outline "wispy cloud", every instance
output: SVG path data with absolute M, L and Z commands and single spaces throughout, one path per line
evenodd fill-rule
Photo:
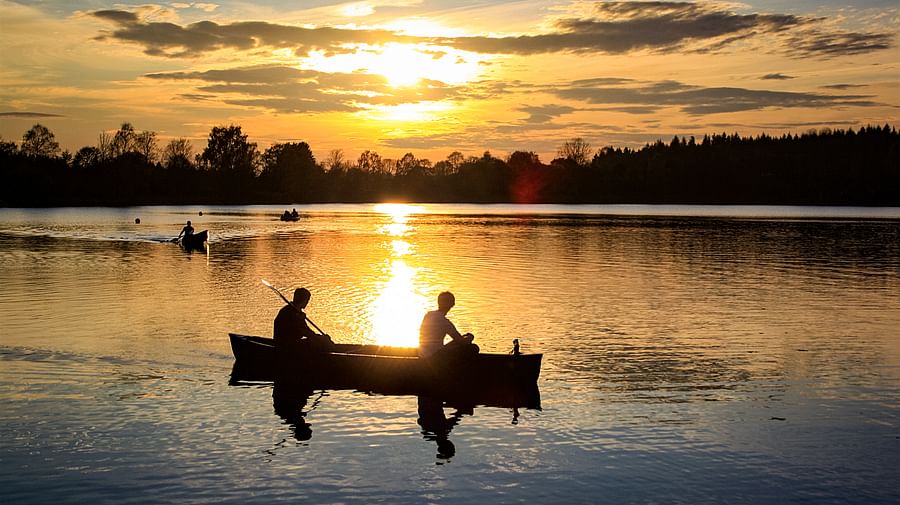
M 779 73 L 769 73 L 759 78 L 762 80 L 790 80 L 795 78 L 795 77 Z
M 876 32 L 855 32 L 837 29 L 831 20 L 790 14 L 739 13 L 722 4 L 675 2 L 629 2 L 599 2 L 590 14 L 580 17 L 564 17 L 554 20 L 550 32 L 501 36 L 437 37 L 414 37 L 380 29 L 350 29 L 330 27 L 305 27 L 267 22 L 240 22 L 221 24 L 211 21 L 203 21 L 182 26 L 171 22 L 150 21 L 131 11 L 119 10 L 94 11 L 91 15 L 117 25 L 115 29 L 99 34 L 98 40 L 115 40 L 142 45 L 146 54 L 168 57 L 192 57 L 207 52 L 225 49 L 248 50 L 264 47 L 293 49 L 300 56 L 315 50 L 338 53 L 355 44 L 381 44 L 391 42 L 425 43 L 481 53 L 526 55 L 563 52 L 580 53 L 620 54 L 641 50 L 665 53 L 675 51 L 704 52 L 719 51 L 743 41 L 765 42 L 771 51 L 782 52 L 795 57 L 852 55 L 890 48 L 895 34 Z
M 776 108 L 815 108 L 845 106 L 866 107 L 880 105 L 865 95 L 832 95 L 808 92 L 793 92 L 749 89 L 736 87 L 707 87 L 691 85 L 675 81 L 663 81 L 651 82 L 629 81 L 621 83 L 611 83 L 607 80 L 588 79 L 573 82 L 569 85 L 553 86 L 548 91 L 562 98 L 608 107 L 612 110 L 632 112 L 629 108 L 636 108 L 637 112 L 648 112 L 668 107 L 674 107 L 690 115 L 699 115 Z
M 66 117 L 59 114 L 37 112 L 17 111 L 10 111 L 8 112 L 0 112 L 0 117 L 16 118 L 23 119 L 27 119 L 32 118 L 34 119 L 49 118 Z
M 311 28 L 257 21 L 220 24 L 210 21 L 203 21 L 182 26 L 168 22 L 153 22 L 140 19 L 136 13 L 120 10 L 93 11 L 93 16 L 114 23 L 118 28 L 99 34 L 97 40 L 115 40 L 139 44 L 144 47 L 144 53 L 155 56 L 181 58 L 198 56 L 209 52 L 226 49 L 237 50 L 250 50 L 262 47 L 293 49 L 298 55 L 304 55 L 316 50 L 337 53 L 346 52 L 347 44 L 376 44 L 390 42 L 421 42 L 421 38 L 399 35 L 383 30 L 356 30 L 328 27 Z
M 396 88 L 388 84 L 387 79 L 380 75 L 361 73 L 327 73 L 284 66 L 257 66 L 197 72 L 174 72 L 146 74 L 146 78 L 159 80 L 192 81 L 197 84 L 195 91 L 181 96 L 195 100 L 209 100 L 214 97 L 227 104 L 245 107 L 253 107 L 288 113 L 345 112 L 361 111 L 378 105 L 396 105 L 413 102 L 437 101 L 464 97 L 464 90 L 438 81 L 429 81 L 419 86 L 407 88 Z

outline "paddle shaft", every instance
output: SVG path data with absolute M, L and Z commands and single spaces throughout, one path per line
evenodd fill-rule
M 287 304 L 291 306 L 296 310 L 302 314 L 309 323 L 321 334 L 325 334 L 326 333 L 314 323 L 304 312 L 285 297 L 284 294 L 273 285 L 262 278 L 262 283 L 278 294 L 281 299 Z

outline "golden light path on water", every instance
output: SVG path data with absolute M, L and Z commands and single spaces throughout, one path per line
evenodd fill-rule
M 375 210 L 386 215 L 391 220 L 378 230 L 387 237 L 386 246 L 389 252 L 387 267 L 388 279 L 380 288 L 380 292 L 371 307 L 372 338 L 377 344 L 414 347 L 418 345 L 418 334 L 421 318 L 429 306 L 429 299 L 424 293 L 426 286 L 418 284 L 416 279 L 419 269 L 411 264 L 405 259 L 414 253 L 414 245 L 407 240 L 413 229 L 410 223 L 410 215 L 423 211 L 421 207 L 405 204 L 380 204 L 375 206 Z

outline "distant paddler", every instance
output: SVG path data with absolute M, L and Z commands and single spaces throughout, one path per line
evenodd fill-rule
M 186 224 L 182 229 L 177 238 L 172 241 L 176 241 L 180 239 L 184 236 L 185 238 L 190 236 L 194 234 L 194 229 L 190 220 L 188 220 Z

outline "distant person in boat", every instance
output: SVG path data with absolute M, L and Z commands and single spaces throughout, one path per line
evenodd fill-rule
M 290 214 L 290 217 L 294 219 L 295 219 L 299 218 L 299 214 L 296 208 L 293 208 Z
M 179 234 L 178 239 L 181 239 L 183 235 L 184 236 L 186 237 L 194 234 L 194 229 L 190 220 L 188 220 L 186 224 L 183 228 Z
M 304 347 L 309 347 L 316 350 L 327 350 L 334 344 L 328 335 L 319 334 L 310 329 L 304 310 L 310 301 L 311 293 L 307 288 L 297 288 L 294 292 L 292 302 L 281 309 L 274 320 L 274 328 L 273 332 L 276 350 L 281 349 L 300 349 Z
M 447 313 L 455 306 L 455 296 L 451 293 L 446 291 L 438 294 L 438 309 L 426 313 L 421 324 L 418 353 L 420 357 L 427 358 L 431 357 L 436 353 L 445 349 L 464 348 L 477 353 L 479 348 L 473 342 L 474 337 L 471 333 L 461 334 L 447 317 Z M 444 340 L 447 335 L 453 340 L 445 346 Z
M 281 217 L 281 220 L 287 221 L 288 220 L 291 218 L 291 215 L 289 211 L 287 210 L 285 210 Z

